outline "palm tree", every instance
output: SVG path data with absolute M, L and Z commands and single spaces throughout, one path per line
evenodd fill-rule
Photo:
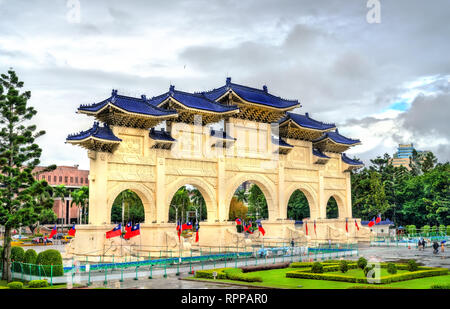
M 236 195 L 237 201 L 239 201 L 245 203 L 247 203 L 248 199 L 248 195 L 244 189 L 240 189 L 235 192 L 235 197 Z
M 179 220 L 178 219 L 178 210 L 181 206 L 180 212 L 181 214 L 185 211 L 186 207 L 190 204 L 190 200 L 188 191 L 187 191 L 186 187 L 181 187 L 174 195 L 171 202 L 171 207 L 173 207 L 176 211 L 176 216 L 175 221 Z
M 81 187 L 81 188 L 74 190 L 71 194 L 72 199 L 71 206 L 71 208 L 73 204 L 78 205 L 81 207 L 81 212 L 79 221 L 81 225 L 82 223 L 83 215 L 84 213 L 85 220 L 84 220 L 86 224 L 87 219 L 87 210 L 89 199 L 89 188 L 85 186 Z
M 194 204 L 193 206 L 196 210 L 199 215 L 198 221 L 201 221 L 202 215 L 205 211 L 206 213 L 206 204 L 202 194 L 201 193 L 198 189 L 195 189 L 191 191 L 192 195 L 192 203 Z
M 61 210 L 61 218 L 63 218 L 63 208 L 65 205 L 65 197 L 68 195 L 68 191 L 65 185 L 60 185 L 53 187 L 53 191 L 54 197 L 59 198 L 61 198 L 62 203 Z M 62 220 L 61 223 L 61 233 L 62 231 L 62 224 L 64 220 Z M 69 223 L 70 221 L 70 215 L 69 217 Z

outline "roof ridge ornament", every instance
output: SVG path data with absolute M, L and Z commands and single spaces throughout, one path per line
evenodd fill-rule
M 175 90 L 175 86 L 174 85 L 170 85 L 169 90 L 169 91 L 172 96 Z
M 141 98 L 143 101 L 147 101 L 146 95 L 144 93 L 143 95 L 142 93 Z
M 115 97 L 117 95 L 118 91 L 117 89 L 112 89 L 112 94 L 111 92 L 112 97 Z
M 267 93 L 268 93 L 268 89 L 266 85 L 263 85 L 263 91 Z

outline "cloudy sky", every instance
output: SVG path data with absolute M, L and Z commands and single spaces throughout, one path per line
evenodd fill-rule
M 38 141 L 43 149 L 42 163 L 64 165 L 80 164 L 80 168 L 90 168 L 85 150 L 64 143 L 67 134 L 90 128 L 93 118 L 74 113 L 79 105 L 101 101 L 109 96 L 113 87 L 126 95 L 139 96 L 144 93 L 148 97 L 166 92 L 171 84 L 184 91 L 200 91 L 222 86 L 229 75 L 234 82 L 259 88 L 266 84 L 271 93 L 290 99 L 298 99 L 303 105 L 299 112 L 309 112 L 314 119 L 337 123 L 341 134 L 362 140 L 362 144 L 347 152 L 366 161 L 385 152 L 393 155 L 398 143 L 413 142 L 417 149 L 433 151 L 442 162 L 450 159 L 449 109 L 450 103 L 450 1 L 380 0 L 380 23 L 368 23 L 368 0 L 335 1 L 265 0 L 106 1 L 68 0 L 48 0 L 34 1 L 0 0 L 0 72 L 4 73 L 12 66 L 33 96 L 30 102 L 38 111 L 34 122 L 48 133 Z

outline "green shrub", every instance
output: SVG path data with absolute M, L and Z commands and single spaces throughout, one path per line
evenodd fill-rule
M 392 274 L 396 274 L 397 272 L 397 268 L 395 264 L 393 263 L 388 263 L 387 268 L 388 273 Z
M 21 263 L 23 263 L 25 254 L 24 248 L 15 246 L 11 248 L 11 261 L 13 261 L 17 263 L 13 263 L 12 270 L 15 272 L 20 272 L 22 271 L 22 267 Z
M 339 268 L 342 273 L 346 273 L 348 271 L 349 267 L 347 261 L 344 260 L 340 262 Z
M 447 233 L 446 231 L 447 236 L 450 236 L 450 225 L 447 225 L 446 229 Z
M 28 249 L 25 253 L 23 262 L 26 263 L 30 264 L 34 264 L 36 263 L 37 255 L 36 251 L 32 249 Z
M 408 261 L 407 268 L 407 269 L 411 272 L 417 271 L 419 266 L 417 264 L 415 260 L 411 259 Z
M 406 227 L 407 229 L 408 234 L 416 234 L 416 226 L 414 225 L 409 225 Z
M 284 262 L 286 263 L 269 264 L 265 265 L 247 266 L 240 267 L 241 270 L 242 268 L 242 272 L 245 273 L 257 271 L 266 270 L 277 269 L 281 269 L 289 267 L 290 262 Z
M 430 289 L 450 289 L 450 284 L 434 284 L 432 285 L 431 285 Z
M 23 283 L 18 281 L 14 281 L 14 282 L 7 283 L 9 284 L 7 285 L 9 289 L 23 289 Z
M 311 272 L 314 273 L 322 273 L 324 272 L 323 267 L 323 266 L 320 262 L 317 262 L 313 263 L 313 264 L 311 268 Z
M 31 288 L 37 288 L 48 287 L 49 285 L 47 280 L 33 280 L 28 282 L 28 286 Z
M 360 257 L 357 262 L 358 267 L 362 269 L 364 269 L 367 265 L 367 261 L 364 257 Z
M 58 250 L 50 249 L 39 253 L 36 259 L 36 264 L 41 265 L 38 270 L 42 276 L 50 276 L 51 274 L 54 276 L 64 276 L 62 258 L 60 253 Z
M 431 227 L 429 225 L 425 225 L 424 227 L 423 225 L 422 232 L 426 235 L 428 235 L 430 233 Z
M 230 269 L 225 269 L 224 271 L 225 275 L 226 273 L 227 279 L 239 281 L 250 282 L 262 282 L 262 278 L 261 277 L 247 274 L 243 274 L 242 269 L 236 268 L 228 268 Z
M 305 268 L 312 267 L 313 263 L 311 262 L 294 262 L 289 265 L 290 268 Z
M 441 234 L 445 234 L 446 230 L 446 229 L 445 225 L 440 225 L 439 228 L 439 233 Z
M 374 266 L 376 265 L 371 265 L 373 266 L 366 266 L 363 270 L 365 277 L 367 277 L 369 272 L 376 267 Z M 375 278 L 375 272 L 372 272 L 372 278 Z
M 224 272 L 225 269 L 229 269 L 227 268 L 218 268 L 220 269 L 201 270 L 196 271 L 194 276 L 195 278 L 199 278 L 214 279 L 213 274 L 213 272 L 217 272 L 217 276 L 216 279 L 226 279 L 227 277 L 225 273 Z

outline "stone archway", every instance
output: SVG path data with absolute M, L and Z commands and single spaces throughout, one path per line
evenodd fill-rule
M 236 190 L 240 185 L 246 181 L 255 183 L 261 190 L 264 194 L 267 204 L 269 216 L 268 220 L 273 221 L 279 217 L 279 212 L 277 200 L 276 188 L 274 184 L 266 177 L 261 175 L 255 174 L 250 175 L 248 174 L 244 174 L 240 175 L 236 175 L 228 182 L 226 191 L 225 200 L 225 210 L 224 215 L 226 216 L 225 220 L 227 221 L 230 207 L 231 200 Z
M 327 209 L 326 209 L 328 201 L 329 201 L 332 196 L 335 200 L 337 204 L 338 208 L 338 219 L 341 219 L 349 217 L 346 210 L 345 203 L 345 199 L 342 194 L 338 192 L 334 192 L 334 193 L 329 194 L 325 200 L 324 209 L 325 207 L 324 212 L 326 218 L 326 213 Z
M 163 211 L 164 217 L 163 221 L 168 223 L 169 213 L 169 208 L 173 197 L 180 187 L 187 185 L 193 185 L 199 190 L 203 197 L 206 205 L 207 211 L 207 222 L 214 222 L 217 217 L 217 205 L 214 188 L 210 184 L 204 180 L 198 178 L 190 177 L 183 177 L 178 179 L 174 182 L 169 185 L 166 190 L 165 202 Z
M 296 183 L 291 185 L 290 185 L 286 191 L 285 196 L 285 201 L 281 204 L 282 208 L 281 213 L 283 214 L 283 218 L 287 218 L 288 204 L 289 200 L 292 195 L 296 190 L 300 190 L 305 196 L 308 202 L 310 213 L 310 219 L 317 219 L 320 215 L 318 200 L 316 191 L 311 185 L 303 183 Z
M 122 183 L 118 184 L 108 191 L 107 198 L 107 213 L 110 214 L 114 201 L 119 194 L 125 190 L 130 190 L 137 194 L 141 200 L 144 208 L 145 218 L 145 224 L 150 223 L 156 219 L 156 206 L 154 200 L 153 194 L 154 194 L 152 190 L 140 183 L 131 182 L 129 183 Z M 111 217 L 109 214 L 108 221 L 111 225 Z

